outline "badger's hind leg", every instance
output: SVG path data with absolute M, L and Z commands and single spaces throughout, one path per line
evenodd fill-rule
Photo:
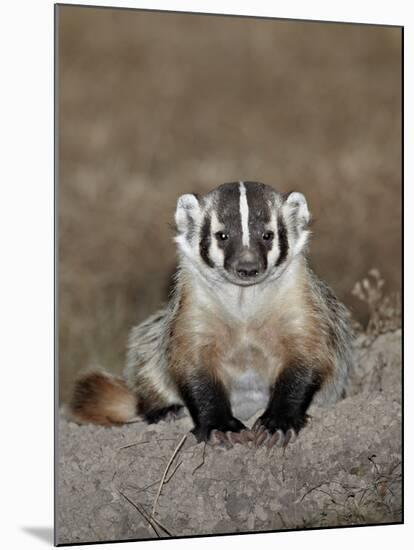
M 132 329 L 129 339 L 126 370 L 124 374 L 130 389 L 137 397 L 137 413 L 149 423 L 156 423 L 162 420 L 171 420 L 179 417 L 184 407 L 168 373 L 167 347 L 168 343 L 166 336 L 169 330 L 169 313 L 166 308 L 157 312 L 142 323 Z
M 157 409 L 151 409 L 147 412 L 143 414 L 144 418 L 149 424 L 156 423 L 162 420 L 166 421 L 170 421 L 181 418 L 185 414 L 183 405 L 175 404 Z
M 137 414 L 143 418 L 148 424 L 153 424 L 163 420 L 168 421 L 174 420 L 180 418 L 184 413 L 184 406 L 177 394 L 164 384 L 155 384 L 153 380 L 141 372 L 137 372 L 134 377 L 133 384 L 129 384 L 132 390 L 137 395 Z

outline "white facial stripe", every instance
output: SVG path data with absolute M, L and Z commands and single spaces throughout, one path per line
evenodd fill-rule
M 270 204 L 271 213 L 271 219 L 269 223 L 266 227 L 266 231 L 271 231 L 274 233 L 274 237 L 271 248 L 268 253 L 268 264 L 274 266 L 279 254 L 278 230 L 277 224 L 277 220 L 275 210 Z
M 240 213 L 242 229 L 242 242 L 243 246 L 249 247 L 250 241 L 249 228 L 248 224 L 249 210 L 246 193 L 246 189 L 244 183 L 240 182 L 239 186 L 240 192 Z

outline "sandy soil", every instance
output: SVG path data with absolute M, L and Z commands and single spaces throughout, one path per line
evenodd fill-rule
M 148 425 L 140 421 L 120 428 L 80 426 L 61 418 L 59 422 L 59 437 L 57 519 L 57 541 L 61 543 L 151 538 L 314 527 L 398 522 L 402 521 L 401 476 L 401 330 L 371 338 L 361 335 L 357 342 L 357 366 L 349 396 L 331 409 L 311 408 L 311 422 L 285 450 L 236 445 L 231 450 L 197 443 L 189 431 L 191 424 L 189 416 L 173 422 Z M 173 458 L 176 447 L 187 433 L 184 443 Z M 154 520 L 147 521 L 156 500 Z M 162 484 L 162 478 L 172 456 L 172 460 Z
M 306 194 L 315 219 L 311 251 L 314 268 L 329 283 L 360 320 L 367 320 L 368 310 L 351 295 L 352 285 L 374 267 L 380 268 L 389 290 L 399 290 L 401 277 L 401 178 L 400 29 L 392 28 L 166 14 L 70 7 L 61 7 L 59 31 L 59 372 L 61 399 L 67 400 L 75 374 L 96 362 L 116 373 L 123 368 L 128 329 L 154 311 L 165 297 L 168 277 L 176 262 L 171 229 L 175 201 L 182 192 L 204 192 L 227 180 L 251 179 L 267 182 L 284 191 L 296 189 Z

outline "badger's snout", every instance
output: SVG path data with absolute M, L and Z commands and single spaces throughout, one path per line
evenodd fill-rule
M 261 271 L 260 265 L 256 262 L 242 262 L 236 265 L 236 273 L 240 278 L 245 279 L 251 279 L 259 275 Z
M 244 251 L 234 260 L 232 268 L 234 275 L 238 278 L 244 281 L 252 281 L 259 276 L 265 271 L 265 267 L 264 263 L 261 259 L 258 254 L 251 250 L 248 249 Z

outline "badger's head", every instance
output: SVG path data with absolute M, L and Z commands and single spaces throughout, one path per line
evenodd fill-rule
M 295 257 L 303 251 L 309 234 L 308 228 L 310 216 L 305 197 L 297 192 L 282 194 L 265 184 L 253 182 L 234 182 L 221 185 L 203 197 L 190 194 L 185 194 L 178 199 L 175 217 L 177 232 L 176 240 L 181 258 L 213 281 L 224 279 L 233 284 L 243 286 L 257 284 L 269 278 L 277 278 Z

